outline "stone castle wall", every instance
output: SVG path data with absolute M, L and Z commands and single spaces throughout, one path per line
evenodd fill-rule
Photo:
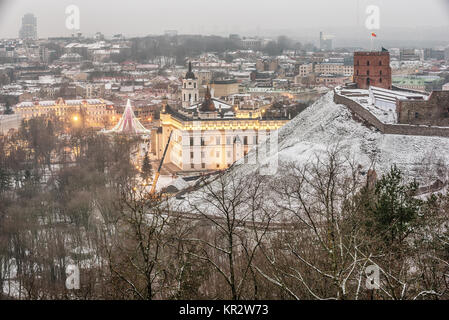
M 383 133 L 386 134 L 412 135 L 419 136 L 434 136 L 449 137 L 449 127 L 440 127 L 420 125 L 396 124 L 385 124 L 355 101 L 341 95 L 340 95 L 334 91 L 334 102 L 337 104 L 341 104 L 346 106 L 353 113 L 358 117 L 365 121 Z

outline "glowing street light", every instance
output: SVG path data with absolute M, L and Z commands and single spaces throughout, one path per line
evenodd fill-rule
M 76 114 L 73 118 L 73 121 L 77 122 L 79 119 L 79 118 Z

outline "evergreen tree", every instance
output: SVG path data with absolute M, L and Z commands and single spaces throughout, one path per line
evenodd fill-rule
M 376 183 L 373 200 L 369 202 L 369 210 L 370 215 L 369 220 L 370 229 L 382 237 L 386 244 L 401 243 L 410 232 L 413 224 L 416 221 L 422 205 L 422 201 L 416 198 L 415 195 L 419 185 L 414 181 L 410 183 L 405 183 L 402 173 L 396 166 L 393 166 L 388 174 L 382 176 L 382 178 Z
M 152 175 L 152 167 L 149 160 L 148 153 L 149 152 L 146 152 L 144 157 L 142 166 L 141 171 L 141 175 L 143 179 L 147 181 Z

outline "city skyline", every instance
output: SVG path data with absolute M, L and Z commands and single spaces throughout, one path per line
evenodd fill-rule
M 131 4 L 125 7 L 121 5 L 107 5 L 103 0 L 92 2 L 83 0 L 73 1 L 62 0 L 57 2 L 49 0 L 40 1 L 38 5 L 28 0 L 11 1 L 5 0 L 0 3 L 0 38 L 16 38 L 20 28 L 20 20 L 24 14 L 33 13 L 38 19 L 38 37 L 42 38 L 58 36 L 69 36 L 75 32 L 66 28 L 65 23 L 67 16 L 64 9 L 74 3 L 80 10 L 80 32 L 88 36 L 101 32 L 108 36 L 119 33 L 129 36 L 143 36 L 151 34 L 162 34 L 166 30 L 176 30 L 182 34 L 197 34 L 226 36 L 233 33 L 251 36 L 273 36 L 285 34 L 296 39 L 309 40 L 317 38 L 315 33 L 320 30 L 334 34 L 340 38 L 360 39 L 366 30 L 364 24 L 367 15 L 364 11 L 368 5 L 377 5 L 380 9 L 381 28 L 379 32 L 385 40 L 401 39 L 406 40 L 448 40 L 446 27 L 449 28 L 449 2 L 445 0 L 434 0 L 423 3 L 413 0 L 413 6 L 409 5 L 410 1 L 400 0 L 390 3 L 380 0 L 371 1 L 363 0 L 352 0 L 344 3 L 325 0 L 320 0 L 305 4 L 296 4 L 283 0 L 274 8 L 270 8 L 269 2 L 263 1 L 242 4 L 232 0 L 220 8 L 220 15 L 208 1 L 199 0 L 192 4 L 175 0 L 153 3 L 142 3 L 131 5 L 136 0 L 130 0 Z M 282 9 L 288 5 L 292 7 L 287 12 Z

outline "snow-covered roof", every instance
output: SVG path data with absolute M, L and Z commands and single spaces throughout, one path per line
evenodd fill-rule
M 71 105 L 80 105 L 84 103 L 85 101 L 88 105 L 92 105 L 105 104 L 109 105 L 113 104 L 113 103 L 107 100 L 99 99 L 88 99 L 82 100 L 78 99 L 76 100 L 65 100 L 64 99 L 63 104 L 70 106 Z M 38 105 L 44 107 L 54 106 L 59 104 L 60 103 L 56 100 L 51 100 L 47 101 L 39 101 L 33 102 L 35 101 L 22 102 L 16 105 L 16 107 L 32 107 L 36 105 Z

